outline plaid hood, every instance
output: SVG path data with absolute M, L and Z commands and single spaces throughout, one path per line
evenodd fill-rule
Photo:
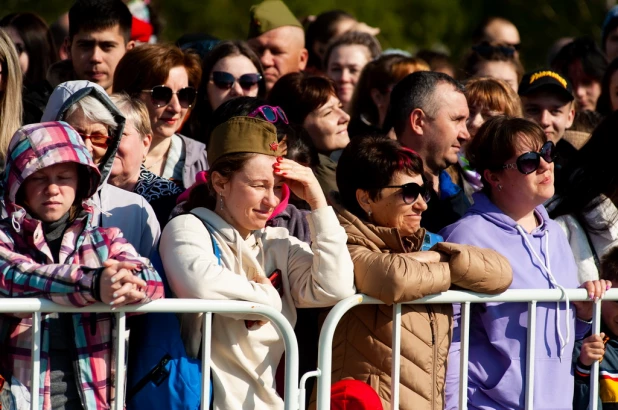
M 43 114 L 41 121 L 64 121 L 66 113 L 70 107 L 85 97 L 91 95 L 101 102 L 109 111 L 113 116 L 118 125 L 115 129 L 110 130 L 110 135 L 111 139 L 106 153 L 101 160 L 98 167 L 102 176 L 102 182 L 107 181 L 120 143 L 126 120 L 122 114 L 110 99 L 104 89 L 98 84 L 83 80 L 78 81 L 70 81 L 59 84 L 52 93 Z
M 17 194 L 25 179 L 41 169 L 60 163 L 74 162 L 86 168 L 89 175 L 89 179 L 86 199 L 94 195 L 101 181 L 101 174 L 92 159 L 79 134 L 65 122 L 47 122 L 28 125 L 21 128 L 14 134 L 10 142 L 3 182 L 5 189 L 5 200 L 10 212 L 14 209 Z

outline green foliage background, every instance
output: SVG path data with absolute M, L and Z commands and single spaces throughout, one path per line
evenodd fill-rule
M 392 47 L 406 49 L 413 52 L 419 48 L 438 48 L 450 50 L 456 64 L 470 45 L 470 34 L 483 18 L 494 15 L 506 17 L 517 25 L 522 36 L 522 57 L 527 70 L 544 66 L 547 52 L 552 43 L 560 37 L 588 35 L 600 41 L 601 27 L 606 12 L 616 0 L 336 0 L 287 0 L 287 4 L 297 16 L 302 17 L 335 8 L 346 10 L 362 21 L 381 28 L 380 40 L 384 48 Z M 257 0 L 151 0 L 164 24 L 162 39 L 173 41 L 186 32 L 205 32 L 224 39 L 245 37 L 248 29 L 248 9 Z M 0 14 L 26 10 L 36 12 L 51 22 L 70 7 L 72 0 L 0 0 Z

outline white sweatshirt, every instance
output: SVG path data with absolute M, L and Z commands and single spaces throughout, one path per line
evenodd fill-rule
M 281 312 L 294 327 L 297 318 L 296 307 L 328 307 L 355 293 L 353 266 L 346 244 L 347 236 L 331 207 L 324 207 L 307 215 L 311 233 L 312 247 L 290 235 L 285 228 L 267 228 L 253 232 L 245 241 L 235 229 L 213 212 L 204 208 L 194 209 L 192 214 L 178 216 L 168 223 L 161 236 L 160 251 L 167 278 L 175 295 L 180 298 L 196 298 L 216 300 L 240 300 L 268 305 Z M 274 376 L 284 350 L 284 344 L 271 322 L 259 328 L 246 329 L 245 320 L 264 319 L 255 315 L 218 315 L 213 316 L 212 360 L 214 409 L 283 409 L 283 400 L 276 394 Z M 201 339 L 201 315 L 185 314 L 182 320 L 183 339 L 189 355 L 198 356 Z M 269 276 L 276 269 L 280 269 L 283 282 L 283 296 L 272 286 L 259 284 L 250 280 L 259 275 Z M 221 267 L 214 253 L 211 236 L 204 223 L 208 224 L 215 237 L 221 253 Z

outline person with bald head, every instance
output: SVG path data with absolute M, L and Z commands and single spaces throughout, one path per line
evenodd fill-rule
M 489 17 L 481 23 L 474 33 L 473 38 L 475 44 L 486 42 L 493 44 L 498 44 L 512 47 L 516 50 L 516 54 L 520 49 L 520 36 L 517 27 L 510 21 L 501 17 Z
M 268 92 L 278 79 L 285 74 L 304 71 L 308 58 L 308 52 L 305 46 L 305 37 L 303 27 L 285 4 L 279 0 L 266 0 L 261 3 L 251 7 L 250 12 L 251 19 L 248 39 L 248 43 L 260 58 L 264 71 L 264 80 Z

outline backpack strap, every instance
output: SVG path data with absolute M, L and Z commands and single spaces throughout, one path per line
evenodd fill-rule
M 192 211 L 191 212 L 192 214 L 198 218 L 202 222 L 209 233 L 211 238 L 211 243 L 212 241 L 214 255 L 217 257 L 218 264 L 222 266 L 221 259 L 221 253 L 220 248 L 215 238 L 212 230 L 210 226 L 203 221 L 199 216 Z

